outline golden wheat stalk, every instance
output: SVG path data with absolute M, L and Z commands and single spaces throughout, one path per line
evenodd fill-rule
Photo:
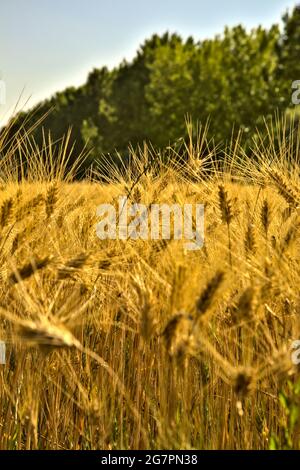
M 47 193 L 45 199 L 45 203 L 46 215 L 48 219 L 53 213 L 58 199 L 58 188 L 56 184 L 57 183 L 54 183 L 48 188 Z
M 14 205 L 13 198 L 7 198 L 2 204 L 0 210 L 0 228 L 3 228 L 9 224 L 12 218 Z
M 295 208 L 299 206 L 300 200 L 300 195 L 286 178 L 276 169 L 269 170 L 269 175 L 271 179 L 275 184 L 279 193 L 286 201 L 291 207 Z
M 9 281 L 11 284 L 15 284 L 29 278 L 30 277 L 36 272 L 43 269 L 48 266 L 52 258 L 48 256 L 41 258 L 33 258 L 28 262 L 22 266 L 18 268 L 16 268 L 15 272 L 11 273 L 9 276 Z
M 213 301 L 215 295 L 220 286 L 223 281 L 224 277 L 224 271 L 217 271 L 215 275 L 209 280 L 206 286 L 200 295 L 196 302 L 196 311 L 198 316 L 204 314 L 210 307 Z
M 57 275 L 58 279 L 63 280 L 61 279 L 65 279 L 69 277 L 73 274 L 77 272 L 85 266 L 88 259 L 90 255 L 87 253 L 81 253 L 75 257 L 72 258 L 67 261 L 66 262 L 63 267 L 58 268 Z

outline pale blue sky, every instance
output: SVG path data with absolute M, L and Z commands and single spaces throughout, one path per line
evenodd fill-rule
M 67 86 L 83 84 L 91 68 L 106 65 L 110 67 L 118 64 L 123 58 L 131 59 L 142 42 L 154 33 L 161 33 L 167 30 L 180 33 L 184 38 L 192 34 L 196 40 L 210 37 L 222 32 L 225 25 L 232 26 L 241 23 L 250 28 L 261 24 L 267 27 L 279 22 L 283 12 L 300 2 L 288 0 L 254 0 L 248 1 L 234 0 L 95 0 L 1 0 L 0 11 L 0 79 L 5 80 L 7 92 L 6 105 L 0 105 L 0 124 L 7 120 L 24 87 L 22 103 L 30 97 L 29 106 Z

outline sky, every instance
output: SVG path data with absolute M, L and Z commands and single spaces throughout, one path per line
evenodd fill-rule
M 223 32 L 224 25 L 231 26 L 242 24 L 249 29 L 261 25 L 267 27 L 280 22 L 282 14 L 300 2 L 287 0 L 157 0 L 1 0 L 0 7 L 0 88 L 5 82 L 6 94 L 6 104 L 0 103 L 0 126 L 4 124 L 13 113 L 17 104 L 19 109 L 25 109 L 69 86 L 77 86 L 85 82 L 88 74 L 93 68 L 106 65 L 110 68 L 117 65 L 125 58 L 129 60 L 133 58 L 140 44 L 154 33 L 176 32 L 185 37 L 192 35 L 197 41 Z

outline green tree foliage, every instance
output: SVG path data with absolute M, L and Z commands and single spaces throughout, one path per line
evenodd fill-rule
M 150 141 L 155 147 L 162 148 L 175 142 L 186 135 L 185 116 L 190 115 L 194 122 L 205 122 L 210 119 L 210 138 L 224 146 L 231 139 L 233 127 L 236 132 L 241 128 L 244 132 L 244 144 L 248 145 L 257 128 L 261 130 L 264 126 L 264 119 L 270 119 L 276 110 L 285 111 L 291 107 L 292 82 L 300 79 L 300 6 L 283 16 L 283 28 L 276 25 L 267 30 L 261 27 L 248 31 L 241 25 L 231 28 L 225 28 L 223 34 L 197 43 L 193 38 L 183 39 L 177 34 L 154 35 L 141 46 L 132 62 L 124 62 L 114 69 L 94 69 L 89 75 L 86 83 L 78 88 L 68 88 L 42 103 L 29 112 L 20 114 L 11 130 L 12 133 L 23 126 L 26 130 L 44 116 L 43 127 L 38 126 L 32 134 L 39 145 L 50 131 L 53 140 L 60 139 L 71 126 L 76 155 L 85 145 L 91 150 L 90 163 L 104 154 L 114 154 L 115 149 L 125 156 L 129 143 L 134 147 Z
M 283 18 L 284 28 L 283 33 L 280 38 L 277 51 L 278 55 L 278 60 L 277 73 L 278 85 L 281 92 L 281 101 L 286 105 L 290 105 L 289 101 L 290 97 L 288 93 L 291 87 L 291 83 L 296 80 L 300 80 L 300 4 L 289 14 L 285 14 Z

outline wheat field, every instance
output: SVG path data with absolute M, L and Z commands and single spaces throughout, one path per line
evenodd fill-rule
M 300 190 L 299 185 L 298 142 L 276 138 L 271 127 L 268 140 L 258 140 L 251 156 L 244 155 L 237 142 L 232 142 L 221 165 L 214 157 L 214 149 L 203 160 L 200 154 L 206 131 L 189 137 L 184 164 L 175 158 L 167 164 L 147 146 L 132 154 L 130 166 L 109 167 L 107 182 L 99 180 L 96 172 L 80 182 L 72 178 L 81 158 L 70 168 L 66 151 L 68 138 L 54 152 L 54 144 L 47 141 L 43 149 L 36 148 L 30 137 L 17 135 L 14 142 L 0 141 L 1 164 L 0 169 L 1 282 L 0 339 L 6 343 L 6 364 L 0 365 L 0 449 L 243 449 L 300 448 L 299 425 L 299 370 L 291 361 L 291 343 L 300 338 L 299 293 L 300 270 L 299 255 Z M 202 250 L 187 251 L 182 240 L 99 240 L 96 234 L 96 208 L 101 203 L 116 204 L 117 198 L 125 193 L 131 202 L 156 203 L 203 203 L 205 207 L 205 241 Z M 285 136 L 284 122 L 278 133 Z

